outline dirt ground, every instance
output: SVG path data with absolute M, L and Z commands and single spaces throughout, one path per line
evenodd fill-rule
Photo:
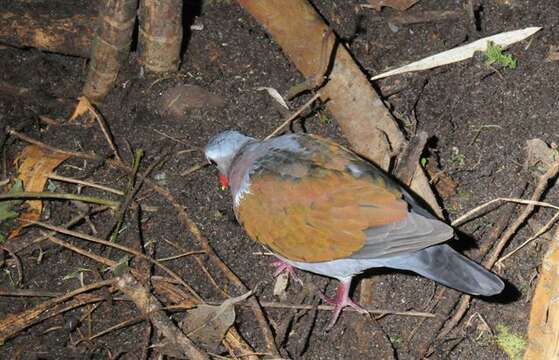
M 392 19 L 401 12 L 385 8 L 380 13 L 361 6 L 365 1 L 317 0 L 312 3 L 334 29 L 368 76 L 488 35 L 531 26 L 544 27 L 533 38 L 510 47 L 509 53 L 518 59 L 518 68 L 494 70 L 474 59 L 428 71 L 392 77 L 373 83 L 408 136 L 416 130 L 425 130 L 431 138 L 425 156 L 457 184 L 454 192 L 439 196 L 450 220 L 491 199 L 508 196 L 526 182 L 521 172 L 527 139 L 540 138 L 549 143 L 556 142 L 557 103 L 559 63 L 546 60 L 551 46 L 559 46 L 559 3 L 553 0 L 482 0 L 476 23 L 464 14 L 449 21 L 396 26 Z M 219 189 L 215 169 L 207 166 L 183 177 L 182 172 L 205 161 L 201 151 L 182 152 L 203 147 L 210 137 L 224 129 L 237 129 L 256 137 L 265 137 L 283 121 L 271 96 L 256 87 L 273 87 L 283 94 L 304 79 L 261 26 L 233 0 L 209 1 L 201 5 L 191 0 L 184 5 L 195 12 L 194 24 L 204 27 L 190 33 L 179 74 L 160 80 L 142 72 L 136 54 L 132 53 L 114 88 L 100 108 L 124 160 L 132 162 L 131 149 L 143 149 L 142 171 L 167 151 L 170 156 L 151 176 L 170 191 L 191 216 L 224 262 L 262 301 L 279 302 L 272 292 L 274 283 L 269 257 L 261 255 L 262 249 L 247 237 L 234 218 L 229 194 Z M 86 60 L 34 50 L 0 46 L 0 82 L 33 90 L 28 97 L 0 91 L 0 122 L 45 143 L 68 150 L 112 155 L 99 126 L 65 122 L 60 126 L 48 125 L 38 119 L 40 115 L 61 121 L 69 116 L 85 80 Z M 81 319 L 91 306 L 81 307 L 35 324 L 0 346 L 0 359 L 102 359 L 106 358 L 139 359 L 144 349 L 145 321 L 94 339 L 77 341 L 139 314 L 131 303 L 117 301 L 100 303 L 89 318 Z M 310 315 L 300 315 L 281 348 L 283 357 L 313 359 L 417 359 L 421 348 L 437 335 L 436 320 L 393 315 L 363 322 L 360 315 L 345 311 L 333 331 L 323 332 L 330 313 L 320 310 L 302 354 L 299 343 Z M 495 340 L 501 326 L 523 338 L 526 334 L 531 299 L 546 244 L 541 238 L 507 261 L 499 273 L 508 285 L 504 295 L 490 299 L 475 298 L 463 322 L 442 341 L 436 342 L 431 359 L 508 359 Z M 96 263 L 63 248 L 44 243 L 19 253 L 25 278 L 20 288 L 64 293 L 81 286 L 80 278 L 71 275 L 81 271 L 86 284 L 111 275 Z M 127 214 L 119 242 L 132 247 L 140 235 L 144 244 L 153 242 L 156 259 L 178 254 L 170 242 L 190 251 L 201 246 L 180 222 L 171 204 L 144 186 L 137 196 L 148 209 L 137 215 L 133 210 Z M 428 311 L 446 316 L 456 292 L 450 289 L 437 299 L 441 286 L 418 276 L 389 271 L 375 271 L 364 275 L 375 277 L 374 308 L 398 311 Z M 183 115 L 172 114 L 162 104 L 162 93 L 179 84 L 198 85 L 224 100 L 224 106 L 191 108 Z M 109 165 L 71 158 L 56 171 L 60 174 L 125 189 L 128 174 Z M 479 261 L 479 252 L 501 211 L 494 211 L 461 227 L 453 246 Z M 183 257 L 165 263 L 209 301 L 222 301 L 224 296 L 213 287 L 192 257 Z M 335 120 L 320 111 L 311 113 L 303 122 L 295 122 L 293 130 L 319 134 L 345 142 Z M 256 352 L 265 352 L 265 342 L 249 307 L 237 307 L 236 327 Z M 42 221 L 61 225 L 80 211 L 73 203 L 58 201 L 47 202 Z M 48 299 L 40 297 L 0 297 L 0 319 L 20 313 Z M 463 11 L 462 1 L 421 0 L 405 14 L 422 15 L 429 11 Z M 27 144 L 11 137 L 4 143 L 4 175 L 16 176 L 13 161 Z M 18 270 L 6 252 L 0 260 L 0 290 L 12 290 Z M 100 237 L 107 233 L 112 217 L 108 212 L 90 217 Z M 292 309 L 265 309 L 273 328 L 292 315 Z M 219 284 L 234 296 L 241 294 L 216 268 L 207 265 Z M 57 2 L 79 12 L 97 11 L 91 2 Z M 534 232 L 525 225 L 506 249 L 510 251 Z M 333 290 L 336 282 L 307 274 L 304 279 Z M 76 185 L 54 181 L 57 192 L 76 192 Z M 66 240 L 101 254 L 101 247 L 61 236 Z M 302 287 L 291 283 L 286 302 L 297 299 Z M 119 200 L 118 196 L 84 188 L 85 193 Z M 559 197 L 555 188 L 546 193 L 546 201 L 552 202 Z M 91 234 L 92 228 L 85 222 L 73 229 Z M 35 238 L 40 234 L 35 230 L 24 231 L 20 238 Z M 291 102 L 293 109 L 308 99 L 308 94 Z M 551 215 L 541 210 L 537 215 L 541 223 Z M 113 251 L 111 259 L 120 260 L 124 254 Z M 178 321 L 182 315 L 178 312 L 171 317 Z M 216 353 L 227 356 L 224 347 Z M 156 359 L 155 349 L 147 355 Z M 359 285 L 353 295 L 358 299 Z

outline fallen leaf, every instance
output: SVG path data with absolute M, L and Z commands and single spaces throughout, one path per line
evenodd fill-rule
M 243 301 L 253 294 L 251 290 L 245 294 L 237 297 L 227 299 L 219 306 L 200 304 L 188 312 L 185 318 L 181 323 L 181 328 L 190 339 L 210 351 L 215 351 L 219 345 L 228 329 L 233 325 L 236 315 L 235 316 L 234 304 Z
M 200 86 L 192 85 L 184 85 L 180 84 L 165 91 L 162 96 L 160 106 L 163 113 L 168 113 L 177 117 L 183 117 L 187 110 L 194 108 L 212 108 L 224 106 L 225 102 L 221 96 L 215 95 Z
M 548 53 L 546 59 L 547 62 L 552 62 L 559 61 L 559 47 L 557 46 L 551 45 L 548 51 Z
M 380 11 L 384 7 L 388 7 L 402 11 L 406 10 L 418 2 L 420 0 L 369 0 L 369 3 L 374 10 Z
M 80 96 L 78 99 L 79 101 L 74 111 L 68 120 L 70 122 L 74 121 L 79 118 L 83 115 L 87 113 L 89 114 L 88 121 L 86 122 L 92 122 L 94 119 L 94 115 L 89 111 L 92 107 L 92 105 L 90 101 L 84 96 Z
M 42 192 L 48 179 L 48 176 L 51 172 L 70 156 L 65 154 L 47 152 L 40 147 L 35 145 L 28 145 L 23 150 L 19 156 L 15 160 L 16 164 L 19 164 L 18 168 L 19 174 L 18 179 L 22 180 L 25 192 Z M 24 226 L 27 226 L 28 221 L 35 221 L 39 219 L 42 209 L 42 200 L 30 200 L 25 203 L 28 205 L 26 210 L 21 214 L 19 218 L 22 225 L 11 232 L 9 238 L 16 237 Z
M 287 104 L 283 98 L 275 88 L 267 87 L 259 87 L 255 90 L 260 91 L 264 90 L 268 92 L 268 94 L 282 106 L 286 109 L 289 110 L 289 108 Z
M 530 27 L 528 28 L 501 33 L 477 40 L 471 43 L 433 55 L 412 63 L 374 76 L 370 80 L 375 80 L 398 74 L 415 71 L 420 71 L 434 68 L 440 66 L 462 61 L 472 57 L 478 51 L 486 52 L 489 42 L 500 45 L 503 49 L 517 42 L 524 40 L 539 31 L 542 27 Z

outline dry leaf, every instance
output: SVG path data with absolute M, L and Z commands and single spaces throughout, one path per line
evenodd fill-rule
M 369 3 L 374 10 L 380 11 L 384 7 L 388 7 L 402 11 L 406 10 L 418 2 L 420 0 L 369 0 Z
M 68 120 L 70 122 L 74 121 L 79 118 L 83 115 L 87 113 L 89 113 L 88 122 L 90 122 L 94 120 L 94 115 L 90 113 L 90 109 L 92 108 L 92 105 L 89 100 L 84 96 L 82 96 L 78 98 L 79 101 L 74 111 Z
M 517 42 L 524 40 L 539 31 L 542 27 L 530 27 L 528 28 L 506 32 L 480 39 L 468 44 L 433 55 L 412 63 L 374 76 L 370 80 L 375 80 L 398 74 L 415 71 L 420 71 L 429 69 L 444 65 L 462 61 L 472 57 L 478 51 L 486 51 L 489 43 L 493 43 L 502 47 L 503 49 Z
M 283 98 L 275 88 L 269 87 L 259 87 L 255 90 L 260 91 L 264 90 L 268 92 L 268 94 L 282 106 L 286 109 L 289 110 L 289 108 L 287 104 Z
M 453 196 L 456 192 L 457 186 L 453 179 L 445 172 L 439 169 L 434 159 L 430 159 L 427 163 L 426 169 L 430 179 L 432 183 L 435 187 L 439 195 L 444 200 L 448 199 Z
M 215 351 L 219 345 L 228 329 L 233 325 L 235 318 L 234 304 L 242 301 L 252 295 L 252 290 L 238 297 L 227 299 L 221 305 L 217 306 L 202 304 L 187 312 L 186 318 L 181 322 L 181 328 L 190 339 L 210 351 Z
M 525 163 L 528 168 L 529 172 L 533 174 L 537 178 L 541 177 L 559 157 L 559 153 L 554 149 L 549 146 L 542 140 L 537 138 L 526 141 L 526 146 L 527 158 Z
M 19 174 L 18 178 L 23 182 L 24 191 L 29 192 L 42 192 L 48 179 L 48 175 L 65 160 L 70 156 L 59 153 L 50 153 L 35 145 L 27 145 L 15 161 L 19 166 Z M 30 200 L 26 202 L 27 208 L 20 216 L 19 218 L 23 225 L 12 231 L 9 237 L 12 238 L 18 235 L 22 228 L 27 224 L 27 220 L 35 221 L 39 219 L 42 209 L 42 200 Z

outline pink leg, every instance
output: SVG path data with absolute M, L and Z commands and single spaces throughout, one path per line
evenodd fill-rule
M 303 283 L 302 281 L 296 274 L 295 268 L 291 265 L 279 259 L 275 259 L 272 263 L 272 265 L 277 268 L 276 269 L 273 274 L 273 278 L 279 276 L 282 272 L 287 271 L 288 275 L 294 280 L 298 282 L 302 285 Z
M 351 284 L 351 278 L 342 280 L 337 287 L 336 295 L 334 298 L 330 298 L 326 297 L 323 293 L 320 293 L 321 299 L 325 302 L 333 306 L 334 306 L 331 319 L 325 330 L 328 331 L 333 327 L 337 320 L 341 312 L 344 307 L 349 306 L 359 312 L 364 314 L 368 314 L 367 310 L 364 309 L 354 302 L 349 298 L 349 292 Z

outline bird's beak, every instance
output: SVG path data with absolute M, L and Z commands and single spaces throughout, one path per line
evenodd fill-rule
M 228 178 L 224 175 L 223 174 L 219 174 L 219 179 L 221 186 L 221 190 L 224 191 L 229 187 L 229 182 Z

